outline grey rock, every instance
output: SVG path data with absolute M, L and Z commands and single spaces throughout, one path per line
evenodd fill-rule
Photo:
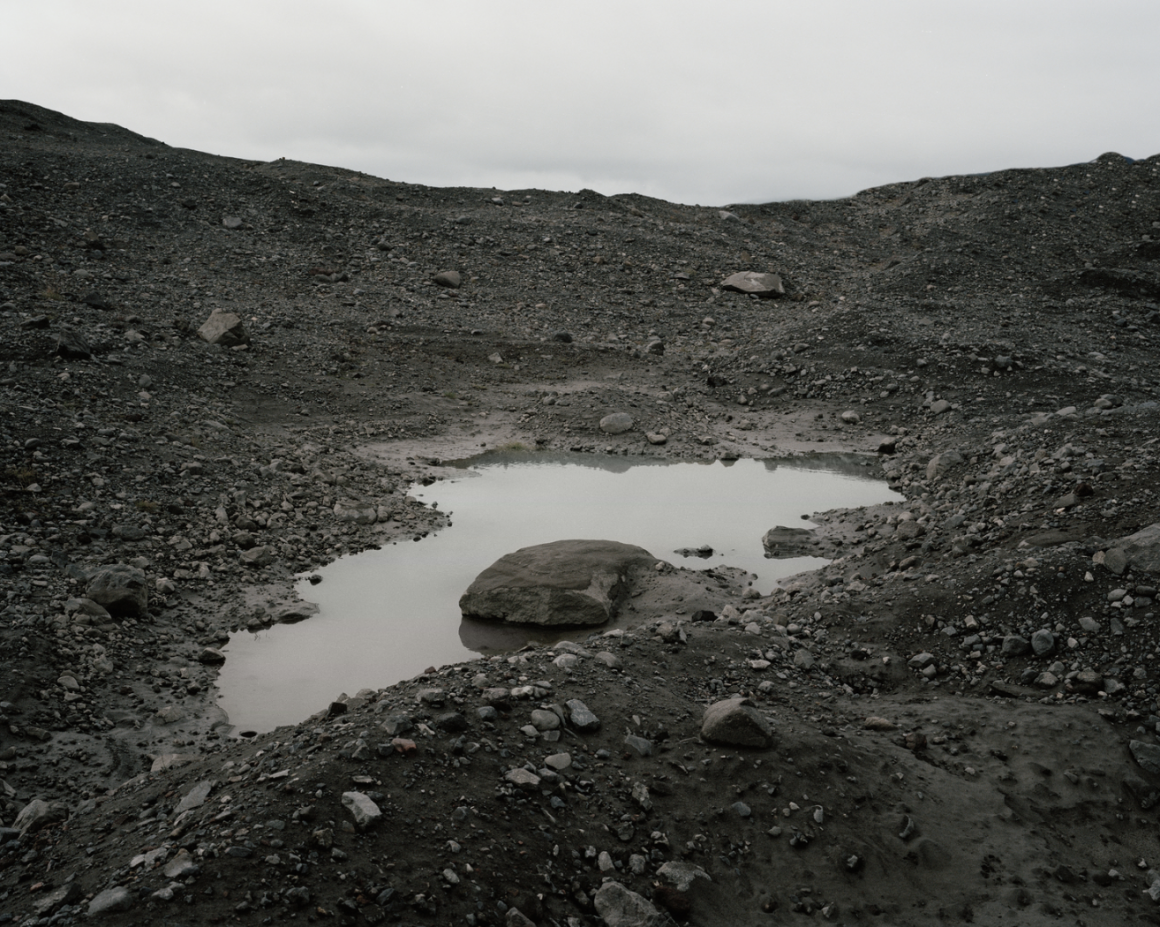
M 1031 645 L 1029 641 L 1022 637 L 1017 635 L 1009 635 L 1003 638 L 1001 646 L 1001 654 L 1004 656 L 1023 656 L 1031 650 Z
M 176 807 L 175 815 L 203 806 L 214 786 L 213 780 L 204 780 L 198 782 L 185 794 Z
M 1045 629 L 1041 629 L 1032 634 L 1031 644 L 1031 648 L 1036 657 L 1044 657 L 1050 654 L 1055 649 L 1056 643 L 1054 634 L 1049 630 Z
M 940 399 L 931 403 L 930 408 L 931 412 L 937 415 L 950 411 L 952 409 L 952 405 L 948 400 Z
M 939 478 L 954 467 L 965 462 L 962 454 L 955 450 L 949 450 L 933 456 L 927 464 L 926 476 L 929 481 Z
M 241 319 L 237 314 L 218 309 L 214 309 L 198 331 L 198 335 L 207 343 L 230 347 L 249 343 L 249 339 Z
M 1128 565 L 1134 570 L 1150 573 L 1160 573 L 1160 523 L 1156 523 L 1121 539 L 1116 543 L 1115 548 L 1123 551 L 1126 556 Z
M 229 230 L 236 230 L 241 229 L 243 225 L 243 221 L 240 217 L 234 216 L 226 216 L 222 218 L 222 226 Z
M 40 799 L 35 799 L 30 802 L 17 814 L 12 826 L 24 835 L 37 832 L 45 826 L 66 821 L 69 815 L 67 806 L 63 803 L 58 801 L 51 802 Z
M 590 732 L 598 730 L 601 724 L 597 716 L 579 699 L 571 699 L 566 703 L 570 712 L 568 720 L 572 727 L 581 732 Z
M 220 651 L 206 646 L 198 655 L 198 661 L 203 664 L 208 665 L 216 665 L 224 663 L 226 659 L 225 655 Z
M 732 274 L 720 283 L 721 289 L 747 294 L 752 294 L 765 298 L 781 296 L 785 294 L 784 284 L 780 276 L 776 274 L 747 271 Z
M 700 736 L 707 741 L 724 745 L 763 748 L 772 746 L 774 742 L 774 733 L 769 723 L 748 698 L 735 698 L 715 702 L 704 711 Z
M 450 288 L 458 288 L 462 286 L 462 277 L 460 273 L 456 271 L 442 271 L 434 275 L 433 280 L 437 285 Z
M 1130 565 L 1130 559 L 1127 551 L 1122 548 L 1117 547 L 1106 551 L 1103 558 L 1103 565 L 1110 571 L 1118 576 L 1123 575 Z
M 625 738 L 624 742 L 627 747 L 641 757 L 647 757 L 653 755 L 653 745 L 651 741 L 638 735 L 628 734 Z
M 123 912 L 132 908 L 135 898 L 134 893 L 128 888 L 124 886 L 116 886 L 104 890 L 95 896 L 89 904 L 87 911 L 89 917 L 95 917 L 110 913 Z
M 149 597 L 145 574 L 141 569 L 125 564 L 117 564 L 99 568 L 90 578 L 86 587 L 86 596 L 104 608 L 113 616 L 140 617 L 146 615 Z
M 239 555 L 240 562 L 245 566 L 256 569 L 268 566 L 273 563 L 275 558 L 274 549 L 268 546 L 257 546 L 241 552 Z
M 349 522 L 360 525 L 373 525 L 377 519 L 377 508 L 374 504 L 349 501 L 341 501 L 335 503 L 333 510 L 337 518 L 341 521 Z
M 38 916 L 42 917 L 50 914 L 58 908 L 64 905 L 74 905 L 80 902 L 85 893 L 79 883 L 75 881 L 70 881 L 59 887 L 39 896 L 33 903 L 33 910 Z
M 555 730 L 561 726 L 561 719 L 555 712 L 542 709 L 537 709 L 532 711 L 531 716 L 531 723 L 539 732 Z
M 768 530 L 762 538 L 762 542 L 766 557 L 773 559 L 786 559 L 812 555 L 820 550 L 820 546 L 815 529 L 807 529 L 778 526 Z
M 59 356 L 67 360 L 83 360 L 90 359 L 93 353 L 90 345 L 81 333 L 68 326 L 62 326 L 59 332 L 55 352 Z
M 505 927 L 536 927 L 536 923 L 522 913 L 517 907 L 510 907 L 505 914 Z
M 658 875 L 670 883 L 680 892 L 687 892 L 692 886 L 696 879 L 701 878 L 711 882 L 711 877 L 700 867 L 692 863 L 675 861 L 669 861 L 661 865 L 657 871 Z
M 668 920 L 648 900 L 615 881 L 607 881 L 600 886 L 593 900 L 596 911 L 608 927 L 659 927 Z
M 505 781 L 516 788 L 525 791 L 529 791 L 534 790 L 540 786 L 541 778 L 535 774 L 523 768 L 515 768 L 506 772 L 504 776 Z
M 164 876 L 169 879 L 183 879 L 198 873 L 201 869 L 192 855 L 185 849 L 181 849 L 165 866 L 163 870 Z
M 632 416 L 627 413 L 621 412 L 617 412 L 605 416 L 600 420 L 599 425 L 600 430 L 607 434 L 621 434 L 630 431 L 634 425 L 634 420 Z
M 353 791 L 343 793 L 341 798 L 342 804 L 351 815 L 356 827 L 360 830 L 364 830 L 374 825 L 382 816 L 382 812 L 374 801 L 364 793 Z
M 569 540 L 523 548 L 502 558 L 478 575 L 460 599 L 459 606 L 464 616 L 538 625 L 599 625 L 615 617 L 621 601 L 629 593 L 635 577 L 655 567 L 656 559 L 643 548 L 611 541 Z
M 1152 744 L 1132 739 L 1129 744 L 1129 750 L 1139 766 L 1146 772 L 1152 775 L 1160 776 L 1160 745 Z

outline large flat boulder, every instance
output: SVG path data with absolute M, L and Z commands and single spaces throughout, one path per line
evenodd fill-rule
M 647 550 L 633 545 L 603 540 L 564 540 L 524 548 L 506 555 L 479 574 L 460 599 L 459 605 L 464 616 L 526 624 L 553 626 L 586 626 L 603 624 L 615 616 L 620 603 L 630 590 L 634 574 L 654 568 L 657 561 Z

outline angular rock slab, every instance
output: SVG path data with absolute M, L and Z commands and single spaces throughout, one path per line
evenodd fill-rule
M 701 736 L 704 740 L 722 745 L 764 748 L 772 746 L 774 742 L 774 734 L 770 725 L 748 698 L 734 698 L 716 702 L 706 709 L 702 721 Z
M 99 568 L 91 577 L 86 587 L 86 596 L 106 609 L 110 615 L 117 616 L 140 617 L 146 614 L 148 603 L 148 588 L 144 571 L 123 563 Z
M 372 826 L 380 820 L 382 813 L 376 803 L 365 793 L 352 791 L 343 793 L 341 798 L 342 804 L 352 816 L 355 826 L 360 830 L 364 830 Z
M 237 314 L 224 311 L 220 309 L 214 309 L 198 331 L 198 335 L 209 344 L 219 344 L 225 347 L 231 347 L 250 342 L 241 319 Z
M 747 271 L 735 273 L 726 278 L 721 284 L 722 289 L 747 294 L 753 294 L 765 298 L 785 295 L 785 291 L 782 279 L 776 274 Z
M 477 576 L 459 601 L 462 614 L 468 617 L 550 626 L 580 626 L 604 624 L 616 615 L 620 602 L 628 593 L 634 574 L 656 567 L 657 559 L 643 548 L 618 542 L 601 540 L 565 540 L 523 548 L 501 558 Z

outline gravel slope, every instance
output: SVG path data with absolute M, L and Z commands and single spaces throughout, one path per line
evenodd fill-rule
M 83 123 L 24 102 L 0 101 L 0 543 L 0 923 L 281 923 L 291 918 L 349 923 L 637 924 L 653 916 L 612 882 L 693 923 L 1126 923 L 1160 917 L 1151 897 L 1159 774 L 1155 539 L 1122 540 L 1156 523 L 1160 302 L 1160 162 L 1106 154 L 1087 164 L 900 183 L 836 201 L 698 208 L 633 196 L 427 188 L 284 159 L 266 165 L 173 148 L 116 126 Z M 531 448 L 702 459 L 843 452 L 905 494 L 905 504 L 819 514 L 816 543 L 833 562 L 761 598 L 727 569 L 708 579 L 716 605 L 709 616 L 658 607 L 587 641 L 493 656 L 338 700 L 299 725 L 240 740 L 213 698 L 221 648 L 231 634 L 305 616 L 291 580 L 341 555 L 440 529 L 445 519 L 407 494 L 411 484 L 440 478 L 444 461 L 512 442 Z M 773 729 L 772 747 L 708 743 L 700 727 L 708 704 L 747 696 Z M 84 597 L 96 570 L 115 563 L 142 571 L 149 601 L 113 615 Z M 721 287 L 738 270 L 781 274 L 786 295 L 764 300 Z M 238 315 L 246 335 L 230 347 L 197 335 L 215 309 Z M 631 430 L 609 435 L 599 424 L 613 412 L 632 416 Z

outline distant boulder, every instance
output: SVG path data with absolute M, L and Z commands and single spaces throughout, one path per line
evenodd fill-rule
M 477 576 L 459 601 L 463 616 L 528 624 L 558 626 L 586 626 L 603 624 L 615 616 L 620 603 L 629 592 L 634 575 L 654 568 L 658 560 L 646 550 L 637 546 L 604 540 L 564 540 L 520 549 L 501 558 Z

